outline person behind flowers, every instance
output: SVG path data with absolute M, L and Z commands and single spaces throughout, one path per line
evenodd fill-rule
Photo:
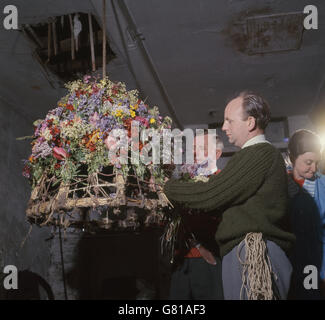
M 325 176 L 318 172 L 318 165 L 321 159 L 321 143 L 320 139 L 315 133 L 303 129 L 295 132 L 289 141 L 288 150 L 290 161 L 292 165 L 292 171 L 289 171 L 289 194 L 291 198 L 290 205 L 290 215 L 292 228 L 297 240 L 293 251 L 292 260 L 294 271 L 292 289 L 293 298 L 298 299 L 317 299 L 321 297 L 321 292 L 316 289 L 307 290 L 304 286 L 304 279 L 308 276 L 304 272 L 304 268 L 309 265 L 316 266 L 319 273 L 320 286 L 324 296 L 325 278 Z
M 178 249 L 175 256 L 171 281 L 169 299 L 176 300 L 219 300 L 223 299 L 223 295 L 221 271 L 221 260 L 219 256 L 218 248 L 214 238 L 215 233 L 219 222 L 219 218 L 195 212 L 190 213 L 182 208 L 177 208 L 178 212 L 182 214 L 181 227 L 178 233 Z M 195 136 L 194 145 L 195 163 L 192 165 L 184 164 L 181 168 L 181 179 L 182 173 L 187 174 L 191 172 L 192 179 L 208 179 L 209 176 L 220 173 L 217 166 L 217 161 L 222 154 L 223 144 L 219 136 L 207 133 Z M 215 143 L 211 140 L 215 138 Z
M 285 230 L 284 223 L 287 217 L 287 178 L 285 165 L 281 153 L 265 139 L 264 132 L 270 118 L 270 112 L 268 104 L 261 96 L 248 92 L 242 92 L 228 103 L 225 109 L 223 129 L 226 133 L 230 142 L 241 148 L 229 161 L 223 170 L 217 175 L 211 177 L 209 181 L 192 183 L 170 180 L 165 184 L 164 191 L 169 200 L 175 203 L 181 203 L 190 208 L 205 210 L 209 215 L 223 215 L 215 235 L 222 259 L 222 279 L 225 299 L 283 299 L 287 297 L 292 269 L 291 264 L 287 256 L 295 240 L 294 235 Z

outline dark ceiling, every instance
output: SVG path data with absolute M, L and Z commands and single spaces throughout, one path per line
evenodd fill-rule
M 260 92 L 270 101 L 273 117 L 307 114 L 316 106 L 324 94 L 325 40 L 325 2 L 321 0 L 314 0 L 312 4 L 318 7 L 319 19 L 318 30 L 305 30 L 301 34 L 295 25 L 290 39 L 290 30 L 284 30 L 282 34 L 275 34 L 275 45 L 291 45 L 291 42 L 299 43 L 299 47 L 292 50 L 272 52 L 272 46 L 267 49 L 267 53 L 253 54 L 247 49 L 249 45 L 245 36 L 247 19 L 272 16 L 281 14 L 300 13 L 309 2 L 300 0 L 275 0 L 271 1 L 235 0 L 123 0 L 106 0 L 107 34 L 110 44 L 116 56 L 107 66 L 108 75 L 114 80 L 125 81 L 129 89 L 138 88 L 141 92 L 143 98 L 147 97 L 151 105 L 157 105 L 163 114 L 172 116 L 177 126 L 200 125 L 223 120 L 224 101 L 235 92 L 244 89 L 249 89 Z M 1 71 L 0 98 L 30 119 L 44 117 L 47 111 L 55 106 L 56 102 L 65 92 L 57 78 L 46 70 L 35 58 L 34 48 L 21 31 L 6 30 L 2 27 L 0 31 L 1 46 L 0 51 Z M 47 21 L 49 17 L 78 12 L 92 13 L 101 23 L 102 15 L 102 0 L 84 0 L 58 1 L 40 0 L 17 1 L 11 0 L 10 4 L 16 5 L 19 13 L 19 26 Z

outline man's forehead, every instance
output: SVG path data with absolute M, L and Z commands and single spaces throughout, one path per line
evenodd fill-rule
M 242 111 L 242 104 L 243 100 L 241 97 L 237 97 L 229 102 L 225 109 L 225 117 L 229 116 L 228 117 L 233 115 L 234 114 L 241 113 Z

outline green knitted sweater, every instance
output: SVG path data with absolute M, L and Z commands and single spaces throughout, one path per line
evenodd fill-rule
M 225 255 L 244 239 L 246 234 L 250 232 L 262 232 L 264 237 L 278 244 L 287 253 L 295 240 L 295 236 L 284 229 L 287 213 L 287 176 L 284 161 L 279 151 L 269 143 L 259 143 L 240 150 L 234 155 L 223 170 L 217 175 L 211 177 L 208 182 L 182 182 L 175 180 L 168 181 L 163 190 L 170 201 L 183 203 L 186 207 L 200 209 L 215 215 L 222 213 L 222 218 L 215 237 L 220 249 L 221 256 Z

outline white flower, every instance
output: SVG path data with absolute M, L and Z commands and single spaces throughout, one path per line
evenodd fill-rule
M 50 131 L 47 127 L 44 131 L 43 129 L 41 136 L 42 136 L 48 141 L 50 141 L 52 138 L 52 136 Z
M 199 175 L 195 177 L 192 179 L 196 182 L 200 181 L 205 182 L 206 182 L 210 179 L 206 176 L 202 175 Z
M 107 100 L 107 101 L 104 102 L 103 107 L 105 110 L 106 111 L 108 111 L 112 109 L 113 107 L 113 106 L 111 102 Z

